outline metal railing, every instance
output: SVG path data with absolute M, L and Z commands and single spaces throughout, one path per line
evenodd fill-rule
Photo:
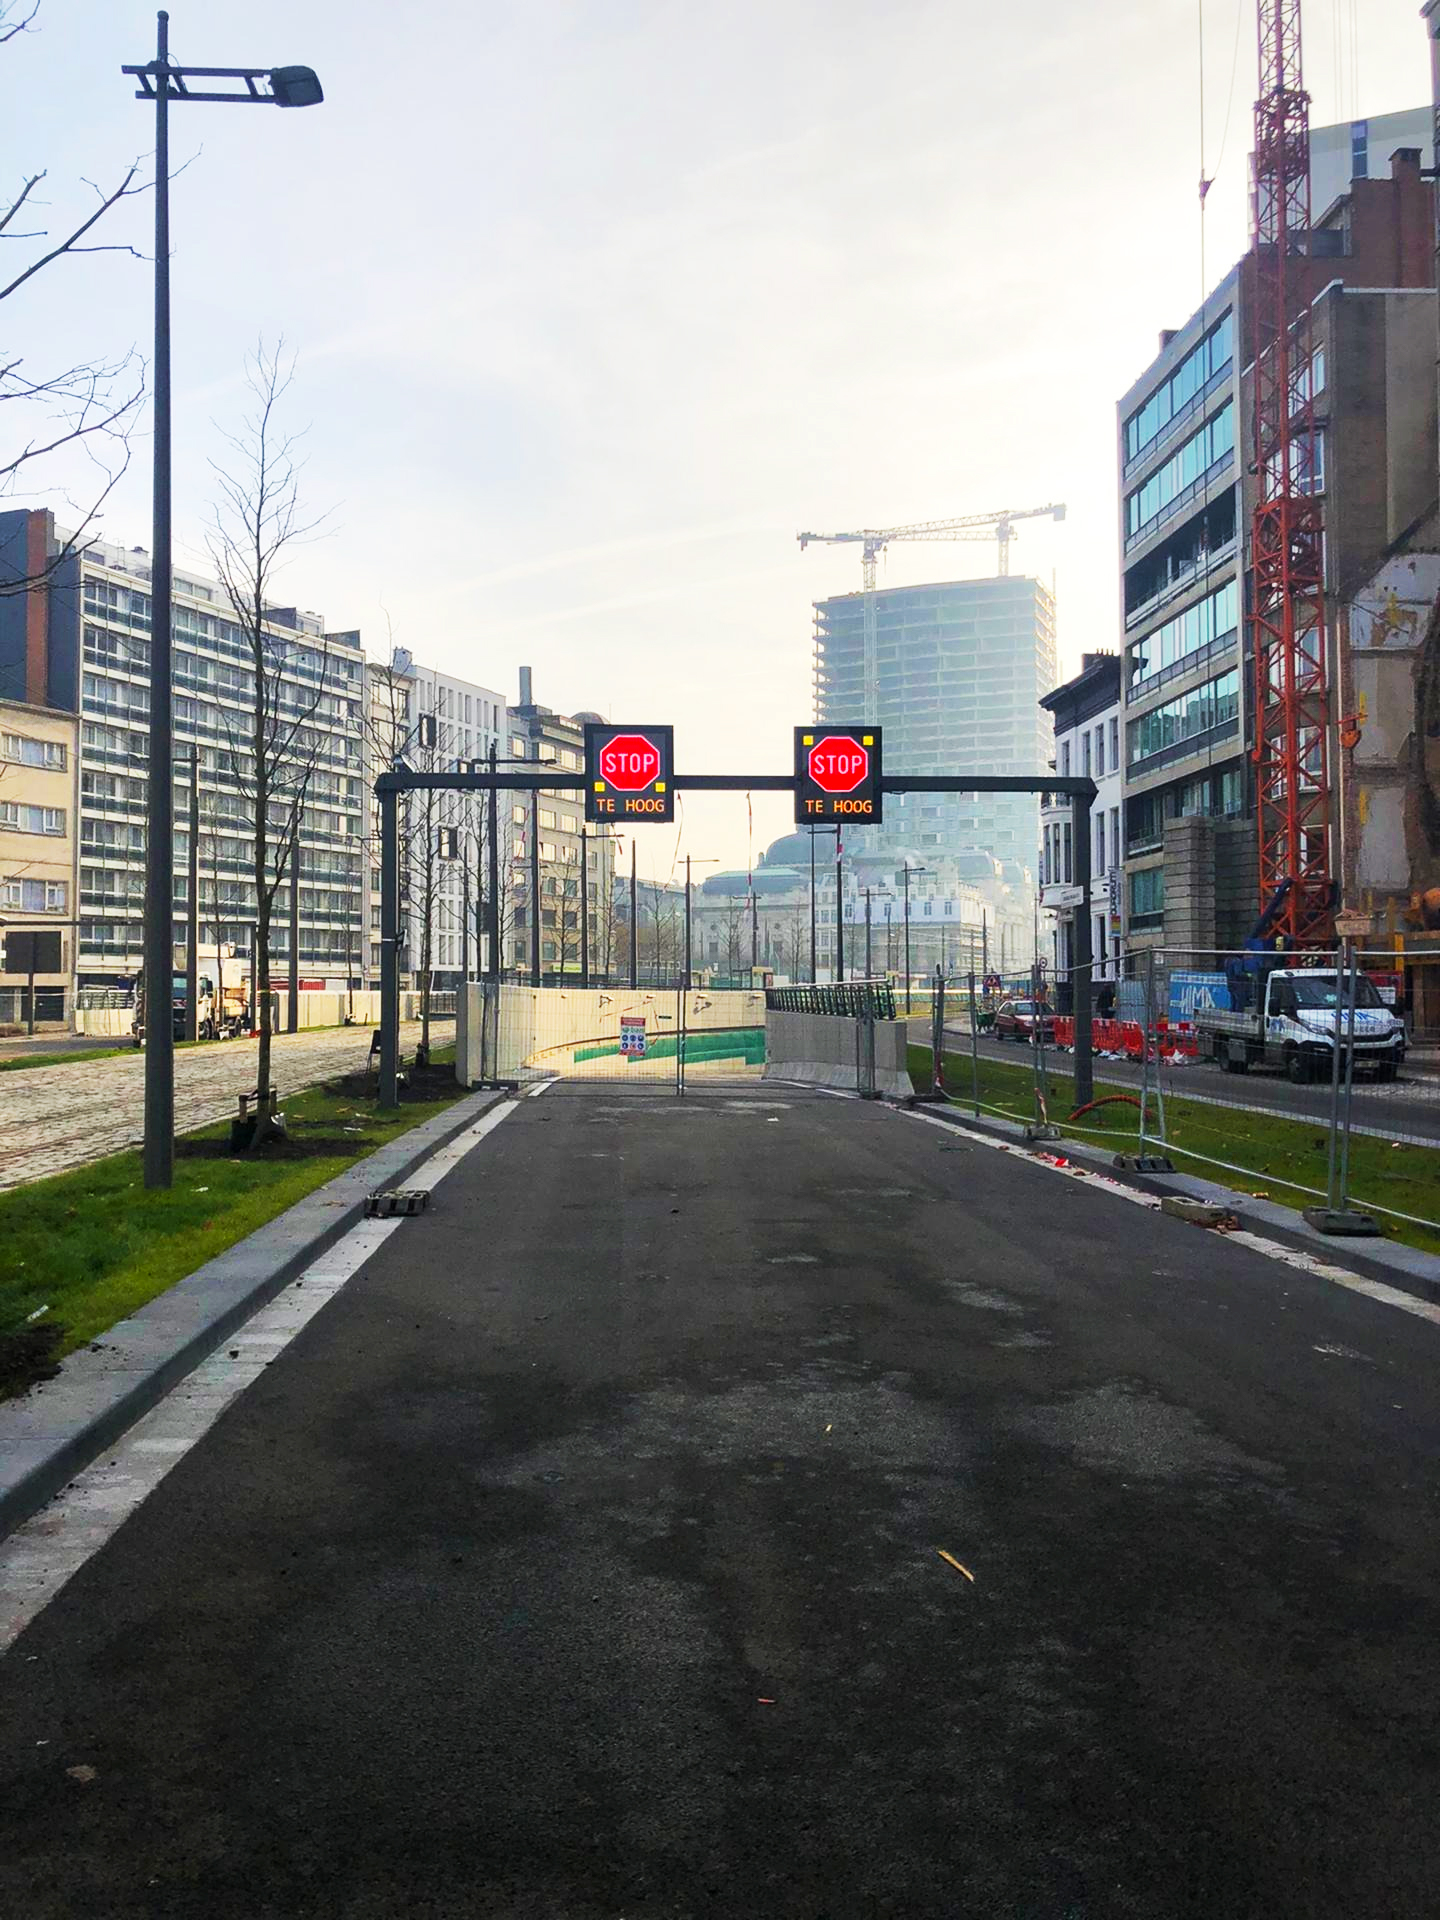
M 894 989 L 887 981 L 858 981 L 814 986 L 769 987 L 764 991 L 767 1011 L 825 1015 L 847 1018 L 896 1020 L 897 1013 Z

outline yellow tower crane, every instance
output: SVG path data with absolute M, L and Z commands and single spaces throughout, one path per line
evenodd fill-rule
M 998 544 L 1000 578 L 1009 575 L 1009 545 L 1016 536 L 1015 521 L 1044 516 L 1060 522 L 1066 517 L 1066 505 L 1053 503 L 1029 509 L 1013 509 L 905 526 L 828 534 L 802 532 L 796 535 L 802 550 L 810 543 L 862 545 L 862 583 L 864 595 L 864 714 L 858 717 L 872 722 L 878 719 L 878 648 L 876 630 L 876 562 L 888 544 L 898 541 L 970 541 L 994 539 Z

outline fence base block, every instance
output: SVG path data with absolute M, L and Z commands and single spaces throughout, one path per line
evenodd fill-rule
M 1024 1127 L 1024 1137 L 1027 1142 L 1052 1142 L 1062 1138 L 1061 1129 L 1052 1123 L 1030 1123 Z
M 1161 1211 L 1166 1215 L 1205 1228 L 1233 1227 L 1238 1224 L 1235 1214 L 1223 1205 L 1185 1196 L 1169 1195 L 1161 1200 Z
M 1357 1211 L 1316 1207 L 1302 1209 L 1305 1221 L 1324 1235 L 1362 1237 L 1380 1237 L 1382 1230 L 1371 1217 Z
M 1134 1155 L 1119 1154 L 1114 1157 L 1113 1164 L 1118 1170 L 1149 1174 L 1175 1173 L 1176 1169 L 1168 1156 L 1153 1154 Z

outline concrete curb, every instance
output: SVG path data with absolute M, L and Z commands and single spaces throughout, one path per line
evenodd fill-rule
M 504 1096 L 474 1092 L 371 1154 L 110 1329 L 95 1346 L 68 1356 L 59 1377 L 0 1407 L 0 1539 L 30 1517 L 274 1295 L 362 1218 L 366 1197 L 374 1188 L 396 1185 Z
M 1143 1175 L 1116 1168 L 1106 1150 L 1065 1138 L 1039 1149 L 1024 1139 L 1022 1126 L 987 1115 L 978 1120 L 959 1103 L 950 1106 L 926 1105 L 925 1110 L 957 1126 L 976 1131 L 1038 1157 L 1049 1151 L 1062 1152 L 1066 1159 L 1154 1198 L 1184 1197 L 1219 1206 L 1237 1218 L 1242 1228 L 1367 1278 L 1378 1281 L 1431 1303 L 1440 1303 L 1440 1259 L 1400 1243 L 1339 1239 L 1321 1234 L 1293 1210 L 1188 1174 Z

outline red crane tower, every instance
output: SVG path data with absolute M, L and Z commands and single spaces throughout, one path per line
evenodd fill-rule
M 1259 0 L 1259 90 L 1255 114 L 1252 311 L 1255 505 L 1252 519 L 1254 710 L 1261 908 L 1275 908 L 1270 927 L 1288 946 L 1330 946 L 1334 939 L 1330 844 L 1329 701 L 1324 582 L 1323 511 L 1318 486 L 1310 330 L 1310 245 L 1309 100 L 1301 77 L 1301 0 Z

